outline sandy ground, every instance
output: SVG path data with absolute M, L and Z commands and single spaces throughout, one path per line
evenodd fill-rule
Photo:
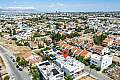
M 3 42 L 2 40 L 2 45 L 12 53 L 17 57 L 18 56 L 22 57 L 27 58 L 32 54 L 32 50 L 28 47 L 24 46 L 18 46 L 16 45 L 14 40 L 4 40 Z M 39 57 L 38 61 L 40 61 L 41 63 L 42 59 L 39 55 Z
M 81 80 L 97 80 L 89 76 L 87 76 L 80 79 Z
M 12 52 L 13 52 L 14 55 L 19 56 L 20 55 L 21 56 L 25 54 L 29 54 L 32 53 L 30 49 L 24 46 L 19 46 L 12 44 L 5 44 L 4 46 Z

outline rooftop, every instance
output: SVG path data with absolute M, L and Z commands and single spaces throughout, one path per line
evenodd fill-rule
M 64 55 L 60 55 L 56 57 L 58 58 L 55 60 L 61 64 L 71 72 L 71 71 L 75 71 L 73 72 L 75 73 L 84 69 L 84 64 L 80 62 L 74 58 L 69 56 L 65 59 L 63 56 Z
M 53 63 L 47 62 L 49 61 L 43 61 L 45 62 L 38 63 L 37 66 L 40 71 L 45 78 L 46 79 L 53 80 L 57 80 L 58 79 L 63 80 L 64 73 L 61 71 L 59 67 L 58 67 Z

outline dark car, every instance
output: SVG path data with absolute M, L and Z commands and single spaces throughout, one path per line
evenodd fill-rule
M 19 65 L 16 65 L 16 68 L 19 68 Z
M 12 59 L 14 57 L 11 56 L 10 58 Z
M 22 71 L 22 68 L 19 68 L 19 71 Z
M 14 62 L 15 62 L 15 59 L 11 60 Z

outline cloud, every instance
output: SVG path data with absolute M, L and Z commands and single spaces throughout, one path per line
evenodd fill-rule
M 6 9 L 36 9 L 33 7 L 6 7 Z
M 64 7 L 64 4 L 62 3 L 55 3 L 51 4 L 47 7 L 52 8 Z

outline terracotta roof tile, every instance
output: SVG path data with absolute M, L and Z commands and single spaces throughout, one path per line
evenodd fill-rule
M 78 48 L 76 52 L 74 53 L 77 55 L 79 55 L 82 50 Z
M 83 50 L 80 54 L 80 56 L 81 56 L 85 57 L 89 52 L 87 50 Z

